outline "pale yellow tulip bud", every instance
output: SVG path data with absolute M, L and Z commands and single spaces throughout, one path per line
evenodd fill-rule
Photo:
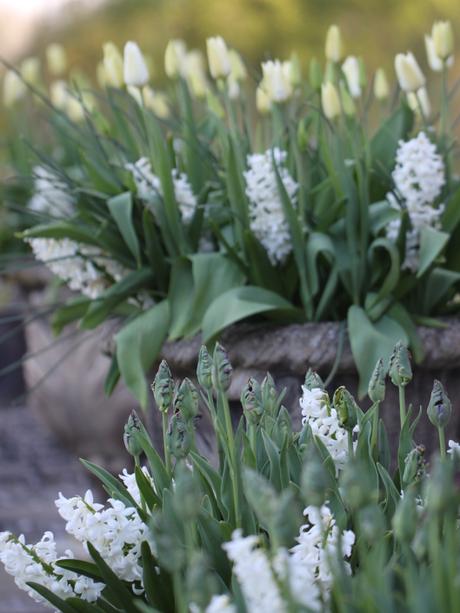
M 296 53 L 292 53 L 289 62 L 289 67 L 288 72 L 289 78 L 291 85 L 295 88 L 301 85 L 302 79 L 301 69 L 299 57 Z
M 186 54 L 184 65 L 184 75 L 191 92 L 196 98 L 205 98 L 208 88 L 208 83 L 206 75 L 205 64 L 204 58 L 201 52 L 197 50 L 193 50 Z
M 409 106 L 416 114 L 424 119 L 430 118 L 431 112 L 431 106 L 429 98 L 427 91 L 425 87 L 424 87 L 415 92 L 409 92 L 407 95 L 407 99 Z
M 260 114 L 266 114 L 270 111 L 272 107 L 272 103 L 263 86 L 264 85 L 259 85 L 256 91 L 256 105 L 257 109 Z
M 65 72 L 67 66 L 67 62 L 66 53 L 62 45 L 55 43 L 51 43 L 46 49 L 46 57 L 48 69 L 51 74 L 55 75 L 59 75 Z
M 345 76 L 348 88 L 350 95 L 354 98 L 359 98 L 362 92 L 361 87 L 361 72 L 360 63 L 357 57 L 353 56 L 348 56 L 342 65 L 342 70 Z
M 433 24 L 432 31 L 432 39 L 435 53 L 444 63 L 449 57 L 453 55 L 454 47 L 454 37 L 451 23 L 448 21 L 438 21 Z
M 412 53 L 410 52 L 404 54 L 401 53 L 396 55 L 395 62 L 395 68 L 400 87 L 405 93 L 414 92 L 425 86 L 425 78 L 418 64 L 416 59 Z
M 184 65 L 187 53 L 185 42 L 179 39 L 174 40 L 170 40 L 167 45 L 165 52 L 164 65 L 165 63 L 165 71 L 168 77 L 172 78 L 176 78 L 184 75 Z
M 244 81 L 247 77 L 247 71 L 243 61 L 239 53 L 235 49 L 230 49 L 229 54 L 231 67 L 231 71 L 230 75 L 233 80 L 238 81 Z
M 123 59 L 119 50 L 115 44 L 111 42 L 108 42 L 103 45 L 103 64 L 105 71 L 105 84 L 110 87 L 117 88 L 122 88 L 124 84 L 123 65 Z
M 214 79 L 226 78 L 230 74 L 231 68 L 231 62 L 229 52 L 225 42 L 223 38 L 219 36 L 215 37 L 207 38 L 207 51 L 209 68 L 211 75 Z
M 127 86 L 142 87 L 149 81 L 149 72 L 145 60 L 139 47 L 135 42 L 130 41 L 126 43 L 124 50 L 124 56 L 123 71 L 124 81 Z
M 430 69 L 436 72 L 442 71 L 443 67 L 443 63 L 441 59 L 436 54 L 432 37 L 429 35 L 425 35 L 424 39 L 425 41 L 425 47 L 428 63 Z
M 389 95 L 389 85 L 387 79 L 386 74 L 383 68 L 378 68 L 375 74 L 374 83 L 374 95 L 377 100 L 382 101 L 386 100 Z
M 73 121 L 77 123 L 81 121 L 85 118 L 85 109 L 81 101 L 74 96 L 73 97 L 70 93 L 67 98 L 65 110 L 69 118 Z
M 341 114 L 341 107 L 339 95 L 338 91 L 334 84 L 329 81 L 321 85 L 321 98 L 322 108 L 325 115 L 329 120 L 333 120 Z
M 57 109 L 61 110 L 65 110 L 66 105 L 69 94 L 68 90 L 68 86 L 66 82 L 62 80 L 58 80 L 51 83 L 50 88 L 50 98 L 51 102 Z
M 289 67 L 288 63 L 282 63 L 278 60 L 273 61 L 267 61 L 262 64 L 263 78 L 263 87 L 272 102 L 281 103 L 287 101 L 292 95 L 293 91 L 289 76 Z
M 333 25 L 329 27 L 326 37 L 325 49 L 325 53 L 327 60 L 337 63 L 342 59 L 343 55 L 343 46 L 341 34 L 339 27 L 337 25 Z
M 5 107 L 11 107 L 25 95 L 27 91 L 27 87 L 24 82 L 18 74 L 12 70 L 8 70 L 4 76 L 3 87 L 3 98 Z
M 161 119 L 167 119 L 170 115 L 170 109 L 168 103 L 168 98 L 164 93 L 160 92 L 155 92 L 151 87 L 145 86 L 142 91 L 142 96 L 145 107 L 151 110 L 155 115 Z
M 39 58 L 35 57 L 30 57 L 23 60 L 20 70 L 22 78 L 28 83 L 35 85 L 40 82 L 40 68 L 41 66 Z

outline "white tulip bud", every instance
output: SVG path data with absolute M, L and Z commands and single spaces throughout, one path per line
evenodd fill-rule
M 327 60 L 337 63 L 342 59 L 343 55 L 343 46 L 341 34 L 339 27 L 335 25 L 329 27 L 326 37 L 325 49 L 325 53 Z
M 36 85 L 40 80 L 40 59 L 36 57 L 30 57 L 23 60 L 20 71 L 23 79 L 28 83 Z
M 5 107 L 11 107 L 27 93 L 27 87 L 24 82 L 18 74 L 12 70 L 8 70 L 5 75 L 3 85 L 3 98 Z
M 66 53 L 62 45 L 55 43 L 51 43 L 46 49 L 46 57 L 48 68 L 50 73 L 54 75 L 59 75 L 65 72 L 67 66 L 67 62 Z
M 235 49 L 230 49 L 229 54 L 231 67 L 231 71 L 230 75 L 233 80 L 238 82 L 247 79 L 247 71 L 243 61 L 239 53 Z
M 74 96 L 69 93 L 66 103 L 65 110 L 69 118 L 73 121 L 77 123 L 81 121 L 85 118 L 85 109 L 81 101 Z
M 387 79 L 385 72 L 382 68 L 378 68 L 376 72 L 374 80 L 374 95 L 377 100 L 383 101 L 387 99 L 389 95 L 389 87 Z
M 270 61 L 262 63 L 263 79 L 263 86 L 268 96 L 272 102 L 280 103 L 288 100 L 291 96 L 293 91 L 289 76 L 289 63 L 282 63 L 278 60 Z
M 424 39 L 425 41 L 425 46 L 427 58 L 430 69 L 436 72 L 442 71 L 443 67 L 443 63 L 441 59 L 436 54 L 432 37 L 429 35 L 425 35 Z
M 184 65 L 184 75 L 191 92 L 195 97 L 200 99 L 205 97 L 208 89 L 208 83 L 205 68 L 205 62 L 202 53 L 197 50 L 193 50 L 186 54 Z
M 264 85 L 259 85 L 256 91 L 256 105 L 257 109 L 260 114 L 266 114 L 270 111 L 272 107 L 272 103 L 263 86 Z
M 414 92 L 425 86 L 425 78 L 418 64 L 416 59 L 412 53 L 409 52 L 405 54 L 401 53 L 396 55 L 395 62 L 395 68 L 397 76 L 401 89 L 407 93 L 410 92 Z
M 167 45 L 165 52 L 164 65 L 165 63 L 165 71 L 168 77 L 172 78 L 176 78 L 184 75 L 185 66 L 184 66 L 187 54 L 187 50 L 184 41 L 178 39 L 174 40 L 170 40 Z
M 105 85 L 115 88 L 120 88 L 124 86 L 123 65 L 123 58 L 118 48 L 112 42 L 108 42 L 103 45 L 103 64 L 105 72 Z
M 289 64 L 288 69 L 288 74 L 291 85 L 295 88 L 301 85 L 302 79 L 301 69 L 299 57 L 296 53 L 292 53 L 289 62 L 286 62 L 286 64 Z
M 357 57 L 353 56 L 348 56 L 342 65 L 342 70 L 345 76 L 348 88 L 350 95 L 354 98 L 359 98 L 362 92 L 361 88 L 360 77 L 361 70 L 360 67 L 360 63 Z
M 341 114 L 341 107 L 339 95 L 338 91 L 334 84 L 329 81 L 321 85 L 321 100 L 323 111 L 326 117 L 330 120 L 334 119 Z
M 424 119 L 428 118 L 431 114 L 431 106 L 429 98 L 427 91 L 425 87 L 424 87 L 415 92 L 409 92 L 407 95 L 407 99 L 409 106 L 413 111 Z
M 444 63 L 451 56 L 453 55 L 454 47 L 454 37 L 451 23 L 448 21 L 438 21 L 433 24 L 432 31 L 432 37 L 435 53 Z
M 126 43 L 124 50 L 124 62 L 123 69 L 124 81 L 127 86 L 142 87 L 149 81 L 149 72 L 145 60 L 137 43 L 131 41 Z
M 231 68 L 231 61 L 228 49 L 223 38 L 219 36 L 215 37 L 207 38 L 207 51 L 209 68 L 211 75 L 214 79 L 226 78 L 230 74 Z

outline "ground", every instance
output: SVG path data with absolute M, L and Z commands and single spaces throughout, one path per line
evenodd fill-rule
M 61 490 L 65 496 L 83 493 L 89 488 L 94 486 L 77 459 L 53 438 L 26 407 L 0 408 L 0 531 L 7 530 L 20 534 L 24 533 L 28 543 L 34 543 L 47 530 L 54 531 L 60 551 L 72 546 L 64 530 L 64 523 L 58 515 L 53 502 Z M 25 593 L 18 590 L 13 581 L 4 571 L 0 563 L 0 613 L 38 613 L 51 610 L 34 603 Z

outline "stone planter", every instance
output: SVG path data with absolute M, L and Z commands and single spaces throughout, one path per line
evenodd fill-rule
M 239 398 L 242 388 L 251 376 L 261 380 L 269 371 L 279 388 L 288 388 L 284 403 L 290 411 L 296 423 L 300 425 L 300 411 L 298 403 L 300 390 L 306 372 L 309 366 L 326 379 L 334 364 L 339 337 L 339 324 L 332 322 L 275 326 L 242 324 L 234 326 L 223 334 L 221 341 L 228 351 L 234 372 L 230 393 L 231 399 L 236 402 Z M 434 378 L 440 380 L 445 387 L 452 401 L 453 413 L 446 436 L 459 441 L 460 429 L 460 319 L 446 319 L 447 328 L 439 329 L 420 327 L 419 332 L 425 351 L 425 359 L 421 365 L 413 365 L 414 377 L 406 392 L 407 404 L 412 403 L 417 412 L 422 406 L 423 412 L 415 434 L 416 440 L 426 446 L 428 453 L 435 449 L 437 444 L 437 433 L 426 417 L 426 407 L 429 400 Z M 197 338 L 168 343 L 164 346 L 161 357 L 167 360 L 175 377 L 194 376 L 201 339 Z M 346 385 L 351 392 L 356 394 L 358 379 L 349 343 L 346 341 L 336 374 L 330 386 L 331 393 L 340 385 Z M 397 389 L 389 382 L 387 386 L 387 395 L 380 412 L 385 421 L 392 445 L 396 445 L 399 432 L 399 409 Z M 369 407 L 370 401 L 366 399 L 360 404 L 364 408 Z

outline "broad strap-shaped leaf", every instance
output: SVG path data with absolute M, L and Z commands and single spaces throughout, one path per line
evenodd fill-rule
M 34 590 L 60 611 L 63 613 L 78 613 L 77 609 L 56 595 L 47 588 L 35 582 L 29 582 L 26 584 Z
M 460 272 L 436 267 L 428 274 L 424 284 L 424 294 L 422 308 L 422 313 L 428 315 L 433 312 L 434 307 L 441 303 L 445 304 L 448 292 L 453 292 L 460 282 Z
M 395 156 L 399 141 L 406 138 L 412 128 L 413 122 L 413 114 L 407 104 L 403 104 L 384 122 L 372 139 L 370 145 L 373 167 L 383 178 L 387 178 L 393 169 L 395 162 Z
M 115 335 L 117 359 L 121 374 L 128 388 L 138 400 L 143 408 L 147 408 L 148 398 L 148 392 L 145 374 L 152 365 L 160 350 L 167 335 L 169 324 L 169 304 L 166 300 L 157 304 L 128 323 Z
M 376 293 L 374 300 L 374 304 L 390 295 L 398 283 L 400 272 L 400 259 L 398 250 L 394 243 L 386 238 L 381 237 L 374 240 L 371 244 L 368 251 L 368 256 L 371 270 L 375 270 L 377 268 L 376 257 L 378 252 L 382 252 L 388 256 L 390 265 L 388 271 Z
M 83 296 L 79 296 L 58 309 L 53 315 L 51 321 L 52 329 L 54 334 L 60 334 L 64 327 L 69 324 L 80 319 L 84 316 L 92 302 L 90 299 Z
M 120 232 L 125 242 L 136 261 L 139 267 L 141 261 L 140 248 L 136 232 L 132 218 L 132 213 L 133 205 L 131 192 L 125 192 L 108 200 L 107 205 L 112 216 L 115 221 Z
M 394 319 L 385 315 L 375 322 L 371 322 L 365 311 L 360 307 L 353 305 L 348 309 L 348 332 L 352 351 L 359 374 L 359 396 L 363 397 L 367 390 L 368 383 L 376 363 L 381 358 L 387 362 L 397 342 L 409 343 L 408 335 L 402 326 Z
M 449 234 L 430 227 L 425 227 L 421 230 L 420 237 L 420 246 L 419 265 L 417 273 L 417 278 L 420 278 L 429 268 L 440 254 L 446 245 L 449 239 Z
M 95 564 L 91 562 L 74 559 L 70 559 L 64 558 L 56 562 L 56 566 L 63 569 L 74 572 L 80 575 L 99 581 L 101 580 L 101 576 L 100 572 Z
M 82 459 L 80 460 L 84 467 L 100 480 L 110 497 L 120 500 L 128 507 L 132 507 L 136 508 L 136 503 L 123 484 L 119 480 L 106 470 L 87 460 Z
M 203 341 L 207 342 L 227 327 L 232 324 L 254 315 L 272 311 L 281 311 L 295 313 L 296 311 L 292 304 L 277 294 L 265 289 L 251 286 L 230 289 L 212 302 L 204 315 L 202 327 Z

